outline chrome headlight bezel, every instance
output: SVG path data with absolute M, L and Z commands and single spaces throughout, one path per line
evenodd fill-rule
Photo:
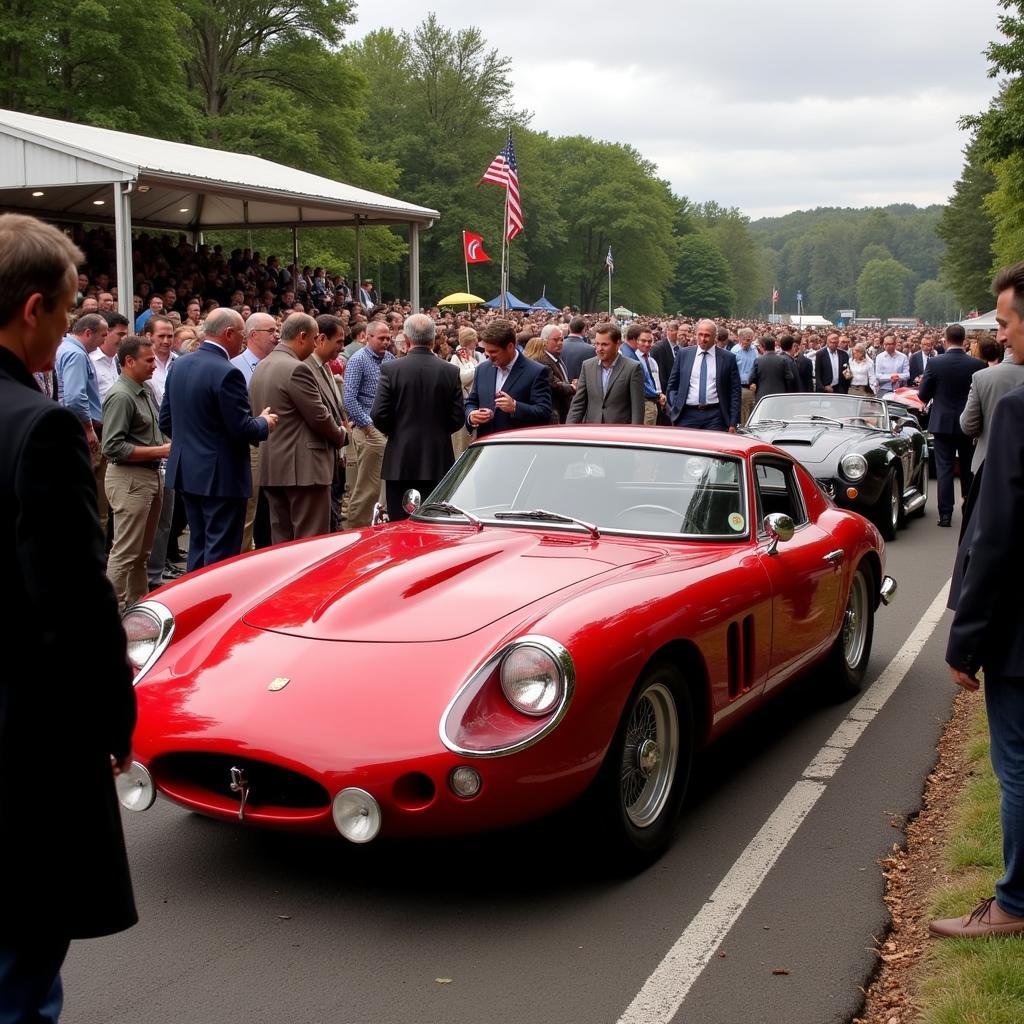
M 134 678 L 133 685 L 137 685 L 165 651 L 173 636 L 175 626 L 173 614 L 162 604 L 156 601 L 143 601 L 125 610 L 121 617 L 122 627 L 132 616 L 143 616 L 152 625 L 152 638 L 149 642 L 151 646 L 141 663 L 129 657 L 132 667 L 139 666 Z M 133 643 L 130 638 L 127 643 Z
M 859 482 L 867 475 L 868 465 L 866 458 L 860 453 L 852 452 L 854 453 L 848 453 L 841 458 L 839 465 L 840 470 L 847 479 L 853 482 Z

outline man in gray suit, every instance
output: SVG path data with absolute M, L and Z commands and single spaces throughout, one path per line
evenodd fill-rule
M 970 470 L 976 475 L 985 459 L 988 439 L 988 427 L 996 404 L 1003 395 L 1024 383 L 1024 365 L 1013 362 L 1011 353 L 1011 360 L 980 370 L 973 375 L 966 405 L 960 417 L 961 430 L 975 439 L 975 446 Z
M 644 380 L 642 367 L 638 361 L 626 359 L 620 355 L 621 332 L 615 324 L 607 323 L 597 327 L 594 341 L 595 357 L 584 361 L 578 380 L 577 390 L 570 407 L 566 423 L 599 423 L 644 424 Z
M 330 530 L 330 492 L 339 448 L 345 444 L 345 432 L 325 402 L 308 358 L 314 351 L 319 332 L 316 321 L 305 313 L 293 313 L 282 325 L 280 343 L 254 370 L 250 387 L 251 398 L 275 409 L 279 416 L 274 446 L 266 445 L 260 457 L 259 484 L 265 490 L 270 508 L 272 540 L 277 543 L 325 534 Z

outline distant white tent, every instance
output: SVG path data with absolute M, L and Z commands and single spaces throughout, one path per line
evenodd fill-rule
M 792 326 L 803 329 L 806 328 L 822 328 L 834 326 L 832 322 L 819 315 L 804 315 L 800 316 L 792 315 L 788 317 L 788 323 Z
M 994 331 L 998 330 L 998 324 L 996 323 L 995 316 L 995 309 L 983 315 L 963 320 L 958 323 L 967 331 Z

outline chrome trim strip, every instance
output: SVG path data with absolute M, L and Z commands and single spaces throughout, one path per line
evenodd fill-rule
M 490 758 L 508 755 L 528 748 L 538 742 L 556 728 L 566 714 L 574 694 L 576 677 L 574 663 L 570 652 L 559 642 L 543 635 L 527 634 L 512 640 L 488 658 L 479 668 L 472 672 L 467 680 L 458 690 L 443 712 L 439 725 L 439 735 L 442 743 L 451 752 L 469 758 Z M 513 649 L 522 646 L 534 646 L 548 653 L 554 660 L 562 675 L 563 691 L 559 706 L 543 721 L 538 720 L 540 728 L 523 739 L 507 746 L 484 751 L 465 749 L 450 738 L 447 731 L 448 719 L 463 694 L 480 679 L 481 675 L 494 671 L 507 654 Z
M 137 685 L 159 659 L 173 638 L 175 627 L 173 614 L 163 605 L 156 601 L 142 601 L 125 610 L 122 619 L 130 613 L 140 611 L 151 615 L 155 620 L 159 628 L 159 633 L 156 646 L 153 653 L 147 661 L 139 670 L 133 681 L 133 686 Z

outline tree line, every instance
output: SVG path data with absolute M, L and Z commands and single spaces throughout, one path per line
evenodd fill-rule
M 504 198 L 500 188 L 476 185 L 512 125 L 518 158 L 526 228 L 511 246 L 511 286 L 528 302 L 545 292 L 554 302 L 598 310 L 607 302 L 606 252 L 611 245 L 615 259 L 613 298 L 639 310 L 697 315 L 760 315 L 770 310 L 771 290 L 777 285 L 788 310 L 798 289 L 805 293 L 805 309 L 831 316 L 843 306 L 882 316 L 915 311 L 939 320 L 951 311 L 952 294 L 935 280 L 944 247 L 935 230 L 942 210 L 895 207 L 872 211 L 820 210 L 752 223 L 742 211 L 676 195 L 651 162 L 630 145 L 578 136 L 554 137 L 532 125 L 530 113 L 514 106 L 510 61 L 475 28 L 447 29 L 432 13 L 411 31 L 381 29 L 349 43 L 345 32 L 355 20 L 351 0 L 103 0 L 6 0 L 0 7 L 0 104 L 11 109 L 255 155 L 437 209 L 443 216 L 421 239 L 421 283 L 424 300 L 464 288 L 462 229 L 483 233 L 496 263 L 473 266 L 472 290 L 488 295 L 496 293 Z M 407 294 L 404 238 L 398 229 L 375 228 L 362 232 L 362 262 L 385 292 Z M 353 232 L 311 228 L 300 233 L 300 261 L 351 274 L 355 268 Z M 291 246 L 286 232 L 267 232 L 253 239 L 256 246 L 286 254 Z M 232 247 L 246 243 L 241 230 L 208 239 Z

